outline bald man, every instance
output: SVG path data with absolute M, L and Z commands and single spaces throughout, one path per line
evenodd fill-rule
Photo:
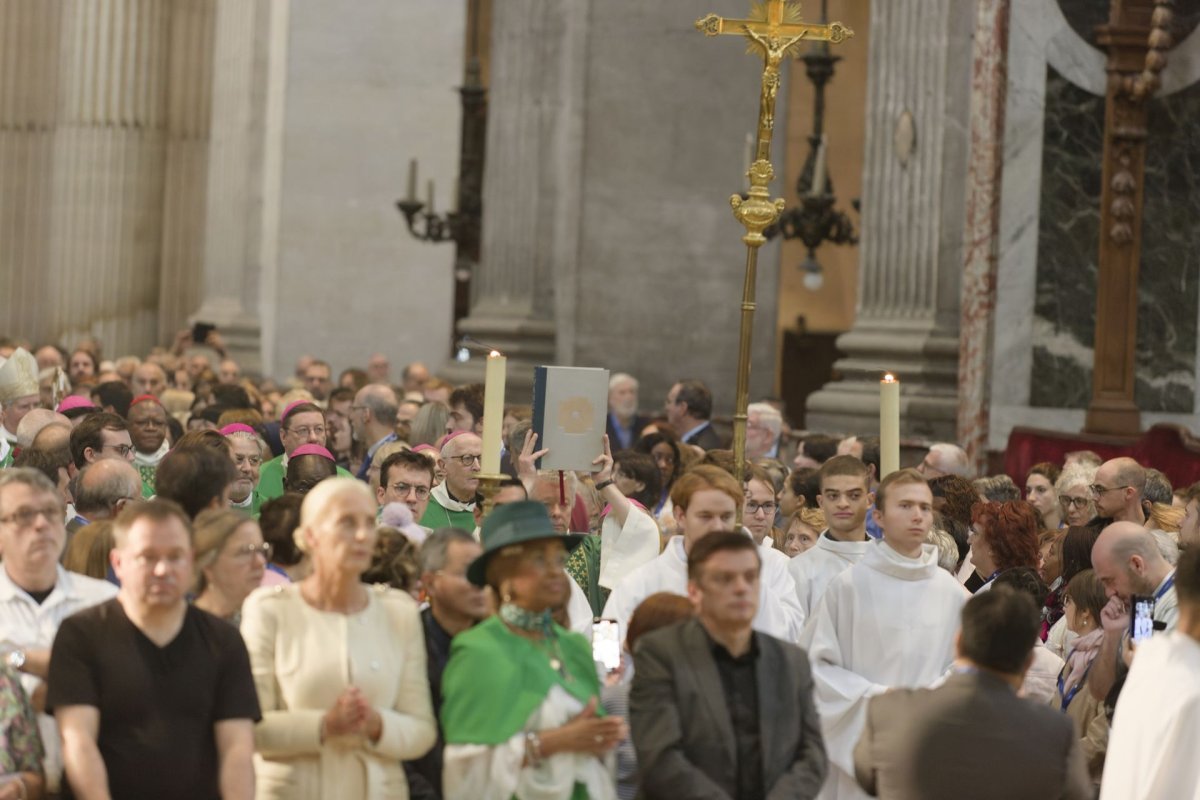
M 481 469 L 482 439 L 475 434 L 466 432 L 457 434 L 442 446 L 439 468 L 444 471 L 445 480 L 432 490 L 429 503 L 419 524 L 434 529 L 450 526 L 473 530 L 475 523 L 474 516 L 475 498 L 479 483 L 478 474 Z
M 114 518 L 126 504 L 141 499 L 142 485 L 140 473 L 127 461 L 121 458 L 104 458 L 87 466 L 80 472 L 75 487 L 75 519 L 68 523 L 68 531 L 72 532 L 79 527 L 99 520 Z
M 1091 488 L 1099 517 L 1110 518 L 1115 522 L 1124 521 L 1132 522 L 1144 526 L 1146 519 L 1141 503 L 1146 483 L 1146 470 L 1132 458 L 1122 457 L 1103 462 L 1097 471 L 1095 481 Z
M 367 451 L 356 477 L 362 480 L 367 480 L 367 476 L 376 453 L 384 445 L 397 440 L 395 429 L 399 403 L 394 390 L 389 386 L 381 384 L 369 384 L 358 391 L 350 408 L 350 419 L 353 437 L 357 441 L 368 446 Z
M 1087 682 L 1096 700 L 1104 700 L 1125 668 L 1121 657 L 1122 645 L 1130 629 L 1132 599 L 1136 596 L 1152 597 L 1155 601 L 1153 616 L 1155 633 L 1173 631 L 1178 621 L 1178 606 L 1174 583 L 1174 568 L 1163 557 L 1152 534 L 1138 522 L 1122 521 L 1106 526 L 1092 548 L 1092 566 L 1109 599 L 1101 614 L 1101 622 L 1104 632 L 1101 649 L 1094 662 Z
M 61 424 L 70 427 L 71 423 L 69 419 L 63 415 L 51 410 L 42 408 L 35 408 L 23 416 L 17 428 L 17 447 L 22 450 L 29 448 L 38 434 L 46 427 L 52 424 Z

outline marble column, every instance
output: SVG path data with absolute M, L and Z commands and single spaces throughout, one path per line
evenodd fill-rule
M 871 4 L 870 65 L 858 309 L 853 329 L 839 338 L 838 347 L 846 355 L 834 366 L 840 378 L 809 397 L 807 418 L 811 429 L 863 433 L 878 431 L 879 379 L 884 371 L 892 371 L 901 379 L 901 430 L 903 436 L 952 441 L 956 433 L 961 271 L 968 154 L 972 51 L 970 45 L 976 15 L 975 5 L 957 0 L 891 0 Z
M 1007 101 L 1007 58 L 1011 0 L 978 0 L 972 72 L 970 138 L 971 145 L 966 206 L 959 381 L 958 443 L 965 449 L 976 470 L 982 474 L 986 467 L 990 412 L 991 369 L 996 298 L 996 278 L 999 248 L 1002 178 L 1004 157 L 1005 110 Z
M 459 322 L 457 331 L 505 352 L 509 359 L 509 396 L 525 398 L 532 384 L 532 367 L 557 361 L 555 310 L 556 297 L 571 290 L 556 277 L 574 275 L 578 253 L 584 109 L 585 54 L 589 3 L 552 0 L 506 0 L 493 6 L 488 125 L 484 176 L 481 263 L 472 280 L 471 314 Z M 474 358 L 466 364 L 451 362 L 438 372 L 453 381 L 482 380 L 482 359 Z
M 38 341 L 56 341 L 69 345 L 85 334 L 99 337 L 109 354 L 145 350 L 156 342 L 164 178 L 165 123 L 169 105 L 172 5 L 131 0 L 97 0 L 85 4 L 60 0 L 10 0 L 0 5 L 0 157 L 0 315 L 5 332 Z

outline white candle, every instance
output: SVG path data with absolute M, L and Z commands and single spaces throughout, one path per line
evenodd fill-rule
M 406 199 L 411 202 L 416 200 L 417 170 L 417 159 L 411 158 L 409 164 L 407 191 Z
M 896 377 L 889 373 L 884 376 L 880 383 L 880 479 L 899 469 L 899 394 L 900 384 Z
M 484 410 L 482 444 L 481 473 L 493 475 L 500 473 L 501 436 L 505 395 L 506 371 L 506 358 L 498 352 L 492 351 L 486 361 Z
M 825 136 L 823 133 L 818 146 L 812 181 L 810 188 L 810 196 L 814 197 L 818 197 L 824 194 L 826 179 L 826 151 Z

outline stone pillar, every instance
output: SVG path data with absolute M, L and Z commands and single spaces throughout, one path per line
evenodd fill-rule
M 458 325 L 459 332 L 503 351 L 509 358 L 508 395 L 525 399 L 532 384 L 532 366 L 557 362 L 555 310 L 556 297 L 568 290 L 555 276 L 574 275 L 579 242 L 586 41 L 589 3 L 552 0 L 507 0 L 492 6 L 491 68 L 483 204 L 481 263 L 472 281 L 472 310 Z M 482 360 L 474 357 L 467 365 L 451 362 L 438 372 L 453 381 L 482 380 Z
M 902 436 L 951 440 L 955 437 L 959 340 L 960 274 L 962 269 L 972 54 L 970 43 L 975 21 L 975 5 L 955 0 L 890 0 L 871 4 L 870 66 L 858 310 L 853 329 L 839 338 L 838 346 L 846 355 L 834 367 L 841 377 L 809 397 L 807 421 L 811 429 L 863 433 L 878 432 L 879 378 L 887 370 L 901 379 Z
M 275 0 L 216 0 L 211 63 L 210 139 L 206 161 L 202 260 L 196 288 L 198 296 L 191 306 L 187 321 L 216 323 L 228 347 L 229 355 L 251 372 L 262 371 L 261 328 L 257 307 L 263 258 L 273 251 L 272 241 L 276 233 L 279 181 L 278 170 L 268 169 L 269 154 L 279 150 L 281 125 L 270 123 L 272 109 L 279 105 L 283 84 L 274 74 L 285 67 L 277 49 L 286 47 L 288 3 Z
M 6 333 L 69 345 L 84 335 L 99 336 L 109 354 L 144 351 L 156 342 L 166 133 L 171 77 L 170 33 L 175 15 L 172 5 L 125 0 L 70 3 L 59 0 L 14 0 L 0 4 L 0 29 L 6 32 L 0 71 L 0 287 L 0 320 Z

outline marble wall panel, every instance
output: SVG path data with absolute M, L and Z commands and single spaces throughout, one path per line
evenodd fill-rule
M 1099 230 L 1100 156 L 1103 150 L 1104 99 L 1075 87 L 1050 67 L 1047 81 L 1037 276 L 1034 310 L 1031 406 L 1058 408 L 1086 408 L 1090 399 Z M 1200 286 L 1200 233 L 1192 223 L 1200 205 L 1200 189 L 1192 165 L 1200 167 L 1200 140 L 1195 136 L 1200 102 L 1200 84 L 1151 102 L 1145 192 L 1145 217 L 1139 291 L 1136 403 L 1143 411 L 1190 412 L 1194 404 L 1198 291 Z

